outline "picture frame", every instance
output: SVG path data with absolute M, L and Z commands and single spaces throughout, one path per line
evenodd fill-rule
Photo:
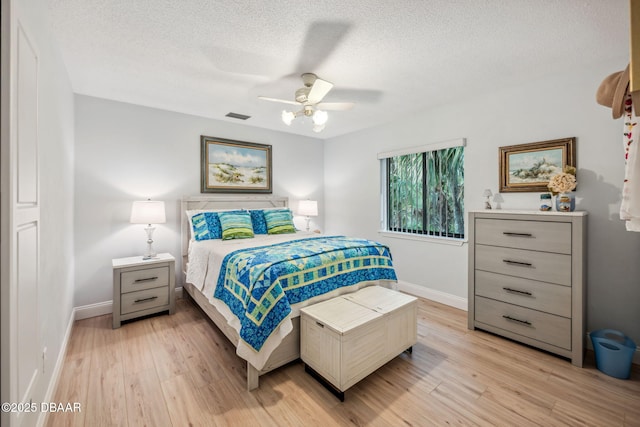
M 268 145 L 201 135 L 201 193 L 272 193 L 272 146 Z
M 576 167 L 576 152 L 575 147 L 576 137 L 565 138 L 531 143 L 499 147 L 499 192 L 549 192 L 547 185 L 552 176 L 563 171 L 566 166 Z

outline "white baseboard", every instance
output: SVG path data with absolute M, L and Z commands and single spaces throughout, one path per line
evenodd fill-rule
M 111 299 L 109 301 L 81 306 L 74 308 L 75 320 L 80 320 L 88 318 L 95 317 L 107 314 L 111 314 L 113 310 L 113 303 Z M 183 298 L 183 287 L 176 287 L 175 292 L 176 298 Z
M 76 310 L 73 309 L 66 329 L 65 334 L 54 368 L 43 402 L 52 402 L 54 393 L 57 387 L 66 356 L 67 349 L 76 317 Z M 48 411 L 41 411 L 36 424 L 38 427 L 43 426 L 46 424 L 47 417 L 49 413 Z
M 77 307 L 74 309 L 75 313 L 75 319 L 80 320 L 112 313 L 113 309 L 112 308 L 113 304 L 111 300 L 103 302 Z
M 452 307 L 466 311 L 468 310 L 468 302 L 467 298 L 463 298 L 440 291 L 432 289 L 422 286 L 413 284 L 408 282 L 398 281 L 398 290 L 420 297 L 444 304 Z

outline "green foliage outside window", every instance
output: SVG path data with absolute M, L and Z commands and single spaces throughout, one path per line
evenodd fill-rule
M 456 238 L 464 238 L 464 147 L 460 146 L 438 150 L 392 157 L 387 159 L 388 207 L 388 230 L 395 231 Z

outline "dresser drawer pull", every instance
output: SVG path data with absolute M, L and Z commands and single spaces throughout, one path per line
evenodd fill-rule
M 510 292 L 516 293 L 529 296 L 532 296 L 532 293 L 527 291 L 523 291 L 506 287 L 503 287 L 503 290 Z
M 505 259 L 503 259 L 503 262 L 509 264 L 513 265 L 530 267 L 533 265 L 531 263 L 516 261 Z
M 534 236 L 530 233 L 526 233 L 508 232 L 503 232 L 503 234 L 507 236 L 524 237 L 532 237 Z
M 134 303 L 139 303 L 154 300 L 158 298 L 158 296 L 153 296 L 151 297 L 150 297 L 138 299 L 135 300 Z
M 324 324 L 321 323 L 317 321 L 316 322 L 315 321 L 316 325 L 322 328 L 324 328 Z
M 156 276 L 154 277 L 139 279 L 137 279 L 133 282 L 135 283 L 139 283 L 151 281 L 157 280 L 159 278 Z
M 532 323 L 528 321 L 524 320 L 517 319 L 507 315 L 503 315 L 502 317 L 508 320 L 520 323 L 528 326 L 532 326 Z

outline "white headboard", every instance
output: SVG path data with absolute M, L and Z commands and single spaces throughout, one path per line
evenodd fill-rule
M 189 223 L 186 214 L 186 210 L 207 209 L 214 210 L 237 209 L 256 209 L 278 207 L 288 207 L 288 198 L 270 195 L 198 195 L 196 196 L 183 196 L 181 204 L 181 249 L 183 258 L 188 255 L 188 245 L 190 237 Z

